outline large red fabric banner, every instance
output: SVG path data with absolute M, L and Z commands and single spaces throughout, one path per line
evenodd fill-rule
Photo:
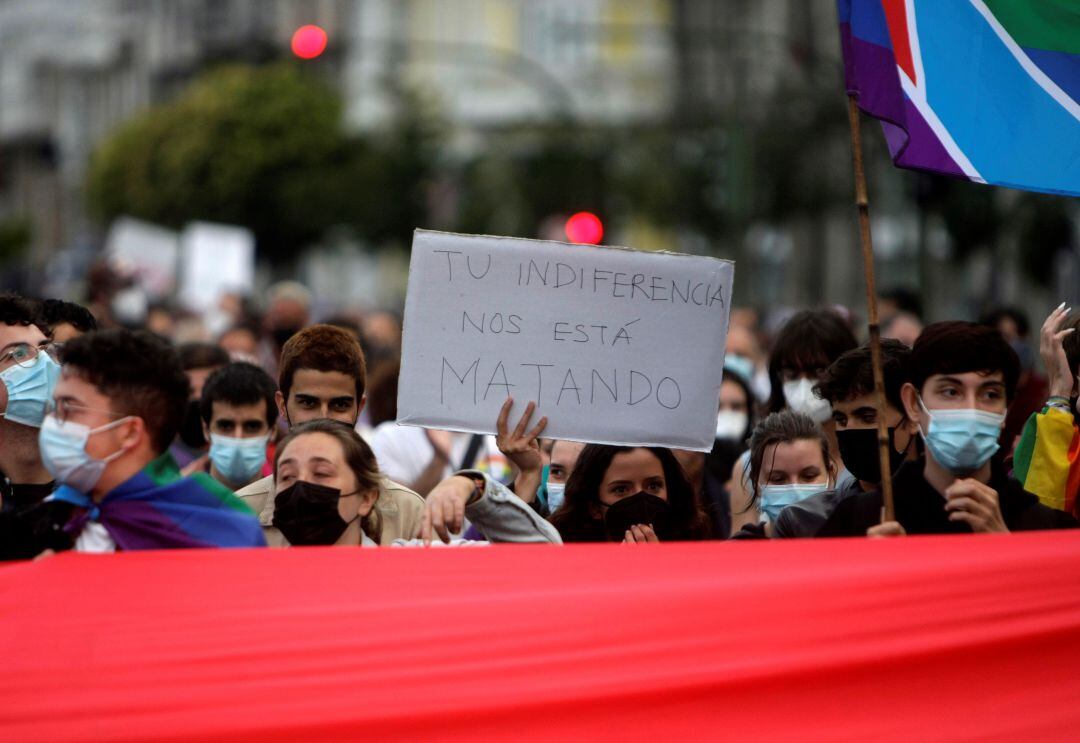
M 1048 740 L 1080 737 L 1080 535 L 1048 534 L 678 545 L 509 546 L 454 550 L 321 548 L 280 550 L 146 552 L 108 556 L 68 555 L 0 568 L 0 737 L 4 740 L 297 740 L 368 738 L 375 740 L 663 740 L 749 737 L 758 740 Z

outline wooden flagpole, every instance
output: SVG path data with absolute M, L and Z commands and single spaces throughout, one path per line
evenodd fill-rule
M 883 370 L 875 279 L 873 249 L 869 218 L 868 199 L 862 152 L 860 114 L 855 96 L 848 94 L 848 115 L 851 132 L 851 144 L 853 156 L 855 183 L 855 202 L 857 209 L 867 297 L 869 340 L 871 350 L 875 397 L 880 470 L 882 477 L 883 521 L 893 521 L 895 517 L 890 461 L 888 433 L 885 418 L 886 404 L 884 390 Z

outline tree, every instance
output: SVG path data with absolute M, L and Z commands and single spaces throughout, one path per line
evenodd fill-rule
M 92 212 L 106 221 L 125 214 L 178 228 L 189 221 L 199 219 L 243 225 L 254 230 L 261 254 L 277 262 L 290 260 L 297 250 L 316 240 L 331 226 L 350 225 L 359 236 L 377 242 L 407 241 L 424 205 L 419 197 L 432 149 L 427 140 L 438 136 L 438 129 L 428 126 L 429 117 L 406 95 L 399 96 L 399 113 L 386 132 L 366 138 L 348 135 L 343 128 L 341 99 L 332 88 L 290 63 L 261 67 L 230 66 L 213 70 L 197 80 L 176 100 L 152 108 L 117 129 L 93 155 L 87 181 L 87 198 Z

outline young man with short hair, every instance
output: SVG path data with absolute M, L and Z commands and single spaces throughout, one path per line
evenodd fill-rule
M 230 491 L 203 473 L 183 479 L 167 450 L 182 419 L 189 384 L 173 348 L 149 333 L 110 329 L 70 340 L 61 350 L 62 373 L 54 391 L 53 409 L 45 418 L 38 438 L 43 463 L 60 486 L 44 503 L 22 514 L 23 538 L 14 556 L 10 544 L 5 546 L 6 557 L 30 557 L 45 548 L 95 552 L 186 547 L 252 547 L 265 545 L 258 521 Z
M 841 458 L 845 467 L 856 478 L 845 488 L 825 491 L 782 509 L 774 525 L 774 536 L 780 538 L 813 537 L 830 516 L 838 503 L 853 494 L 878 490 L 881 480 L 877 432 L 877 412 L 870 344 L 864 344 L 843 354 L 827 368 L 816 387 L 817 394 L 831 404 Z M 891 477 L 903 463 L 917 458 L 917 425 L 905 415 L 900 389 L 907 380 L 907 366 L 910 350 L 903 342 L 885 338 L 881 343 L 884 389 L 886 406 L 885 419 L 891 446 L 890 453 Z
M 982 533 L 1078 527 L 1077 522 L 1066 514 L 1046 507 L 1008 476 L 1000 457 L 995 457 L 1008 404 L 1015 392 L 1020 365 L 1016 354 L 996 329 L 959 321 L 928 325 L 915 344 L 908 363 L 908 381 L 902 386 L 901 395 L 906 417 L 915 422 L 927 448 L 925 458 L 903 465 L 894 477 L 895 520 L 881 523 L 882 496 L 879 490 L 855 494 L 840 502 L 817 536 L 902 536 L 907 534 Z
M 299 331 L 285 342 L 280 359 L 278 389 L 276 396 L 278 410 L 290 426 L 318 419 L 332 419 L 355 426 L 365 403 L 366 365 L 359 342 L 345 330 L 327 325 L 315 325 Z M 424 511 L 424 500 L 413 491 L 384 477 L 373 512 L 381 523 L 381 543 L 387 545 L 398 539 L 412 539 L 420 528 Z M 275 501 L 273 476 L 267 476 L 236 492 L 259 517 L 271 546 L 285 546 L 286 540 L 272 525 Z
M 244 362 L 234 362 L 218 369 L 210 375 L 203 387 L 200 402 L 200 412 L 205 436 L 210 443 L 208 456 L 195 461 L 199 464 L 195 471 L 208 472 L 214 479 L 233 490 L 245 487 L 261 477 L 266 460 L 267 446 L 272 435 L 278 414 L 275 398 L 277 387 L 272 378 L 258 366 Z
M 97 330 L 97 322 L 92 313 L 86 308 L 76 303 L 58 299 L 44 299 L 41 304 L 41 311 L 44 322 L 48 326 L 50 338 L 54 343 L 61 344 L 81 335 Z
M 50 355 L 53 351 L 46 333 L 48 327 L 40 314 L 40 305 L 35 301 L 13 294 L 2 294 L 0 298 L 0 511 L 12 513 L 39 503 L 54 489 L 53 479 L 42 463 L 38 446 L 38 433 L 61 368 Z

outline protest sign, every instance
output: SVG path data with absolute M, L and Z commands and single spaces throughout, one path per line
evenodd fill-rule
M 516 399 L 514 418 L 531 399 L 550 420 L 544 437 L 614 444 L 667 446 L 708 451 L 713 445 L 734 268 L 733 263 L 715 258 L 510 238 L 461 235 L 417 230 L 414 237 L 406 303 L 397 423 L 480 433 L 493 433 L 499 409 L 508 395 Z
M 169 298 L 175 289 L 179 251 L 178 237 L 175 232 L 154 224 L 128 217 L 120 217 L 111 225 L 105 245 L 105 253 L 111 263 L 120 273 L 132 274 L 151 299 Z
M 223 294 L 229 292 L 248 293 L 254 287 L 255 259 L 255 241 L 253 233 L 246 228 L 203 222 L 193 222 L 186 226 L 181 236 L 182 265 L 181 300 L 191 310 L 205 311 L 214 309 Z

